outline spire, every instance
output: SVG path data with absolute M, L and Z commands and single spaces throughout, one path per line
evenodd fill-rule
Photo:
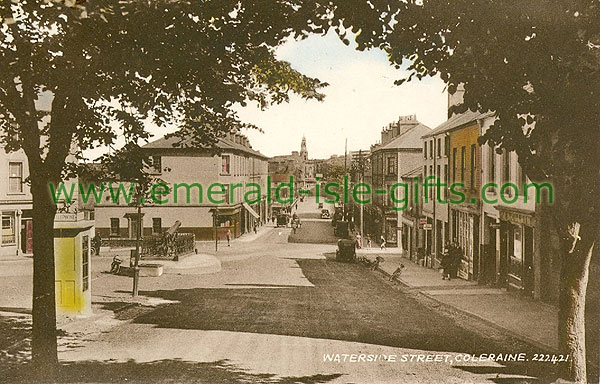
M 304 135 L 303 135 L 301 143 L 301 147 L 300 154 L 303 158 L 305 160 L 309 159 L 308 158 L 307 148 L 306 145 L 306 139 Z

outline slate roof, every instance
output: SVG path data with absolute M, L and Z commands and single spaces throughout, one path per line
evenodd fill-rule
M 167 138 L 163 137 L 143 146 L 146 149 L 175 149 L 203 151 L 207 149 L 193 147 L 191 138 L 185 138 L 182 140 L 178 137 L 173 137 Z M 215 146 L 224 151 L 238 151 L 258 157 L 267 159 L 267 157 L 258 151 L 233 141 L 227 137 L 223 138 L 219 138 Z
M 418 149 L 422 148 L 422 144 L 421 137 L 432 129 L 423 124 L 419 123 L 402 134 L 398 136 L 393 139 L 388 143 L 384 145 L 381 145 L 374 149 L 374 151 L 396 149 Z
M 426 138 L 434 136 L 451 130 L 480 119 L 493 115 L 493 112 L 474 112 L 469 110 L 461 114 L 456 114 L 451 117 L 443 123 L 438 126 L 430 132 L 422 136 L 422 138 Z

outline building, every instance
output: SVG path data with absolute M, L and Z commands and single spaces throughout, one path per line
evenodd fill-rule
M 414 169 L 401 175 L 402 182 L 408 185 L 407 194 L 408 204 L 406 208 L 402 213 L 401 221 L 402 235 L 402 248 L 406 257 L 416 262 L 419 260 L 419 250 L 424 249 L 424 242 L 425 224 L 422 220 L 423 201 L 419 195 L 419 189 L 422 185 L 422 168 L 419 166 Z
M 273 177 L 281 179 L 281 175 L 292 175 L 294 179 L 295 189 L 297 192 L 299 188 L 311 188 L 315 182 L 315 164 L 311 159 L 309 161 L 306 140 L 303 136 L 301 143 L 300 151 L 294 151 L 289 155 L 281 155 L 273 157 L 268 160 L 268 173 Z
M 54 237 L 55 262 L 56 270 L 55 278 L 57 311 L 66 314 L 83 314 L 91 312 L 91 281 L 90 277 L 91 241 L 95 234 L 90 212 L 80 209 L 76 188 L 72 202 L 68 203 L 61 199 L 57 202 L 58 210 L 54 222 L 54 234 L 47 234 Z M 33 256 L 33 204 L 31 190 L 25 181 L 29 174 L 28 160 L 23 150 L 7 153 L 0 147 L 0 182 L 0 212 L 2 224 L 2 230 L 0 246 L 0 260 L 17 259 Z M 67 186 L 78 180 L 70 180 Z
M 161 138 L 144 146 L 143 149 L 151 160 L 154 176 L 172 188 L 166 196 L 161 196 L 162 204 L 149 203 L 142 209 L 142 235 L 147 236 L 162 233 L 178 221 L 180 222 L 179 232 L 195 234 L 196 240 L 210 240 L 215 238 L 215 220 L 219 239 L 224 239 L 228 230 L 236 237 L 253 230 L 254 226 L 264 223 L 270 210 L 267 199 L 267 175 L 268 165 L 266 157 L 252 148 L 247 138 L 239 134 L 231 134 L 218 139 L 215 150 L 188 147 L 185 140 L 181 143 L 179 138 Z M 95 206 L 95 215 L 97 230 L 103 238 L 134 238 L 137 232 L 138 220 L 135 207 L 126 205 L 123 201 L 115 204 L 108 195 L 105 200 Z M 211 201 L 210 190 L 214 193 Z M 258 187 L 248 184 L 255 183 Z
M 373 195 L 372 204 L 366 206 L 366 221 L 365 230 L 374 238 L 378 239 L 383 236 L 389 246 L 396 246 L 402 248 L 402 230 L 401 226 L 402 218 L 402 211 L 406 205 L 406 193 L 402 188 L 394 189 L 393 185 L 401 182 L 401 175 L 413 170 L 422 164 L 422 148 L 421 137 L 432 130 L 423 124 L 419 123 L 415 115 L 400 116 L 398 121 L 390 124 L 381 131 L 381 142 L 370 147 L 370 154 L 371 175 Z M 387 193 L 375 193 L 379 190 Z

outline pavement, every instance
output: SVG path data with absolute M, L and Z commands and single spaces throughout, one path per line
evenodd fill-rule
M 440 272 L 436 269 L 423 267 L 404 257 L 385 255 L 385 261 L 379 265 L 379 269 L 387 275 L 391 275 L 399 265 L 403 264 L 405 268 L 398 279 L 400 283 L 438 302 L 455 308 L 506 330 L 536 346 L 546 351 L 556 353 L 558 349 L 558 340 L 557 319 L 558 311 L 556 307 L 533 299 L 523 297 L 516 293 L 501 289 L 482 286 L 475 282 L 459 279 L 443 280 Z M 538 321 L 546 318 L 550 321 Z

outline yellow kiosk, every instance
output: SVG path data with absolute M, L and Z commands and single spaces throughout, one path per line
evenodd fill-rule
M 94 235 L 94 221 L 85 217 L 84 212 L 75 213 L 57 213 L 55 218 L 54 227 L 55 269 L 56 300 L 57 312 L 66 315 L 82 315 L 91 314 L 91 293 L 90 262 L 92 254 L 91 242 Z

